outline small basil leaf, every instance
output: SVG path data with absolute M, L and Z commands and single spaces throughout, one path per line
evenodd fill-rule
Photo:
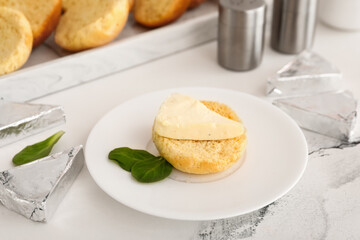
M 166 161 L 163 157 L 155 157 L 155 158 L 135 163 L 132 168 L 131 171 L 132 176 L 139 182 L 148 183 L 159 181 L 169 176 L 172 170 L 172 165 Z
M 59 131 L 53 135 L 43 141 L 26 147 L 14 156 L 12 160 L 15 165 L 20 165 L 45 157 L 49 155 L 53 147 L 58 141 L 65 132 L 63 131 Z
M 142 161 L 155 158 L 155 156 L 147 152 L 148 151 L 132 149 L 127 147 L 120 147 L 122 148 L 117 148 L 113 150 L 109 153 L 108 158 L 115 161 L 119 164 L 119 166 L 125 170 L 130 172 L 134 164 L 140 161 Z

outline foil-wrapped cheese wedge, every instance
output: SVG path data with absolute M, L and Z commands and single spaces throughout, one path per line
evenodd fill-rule
M 352 141 L 357 136 L 354 136 L 354 130 L 356 125 L 358 112 L 357 111 L 357 102 L 350 91 L 345 91 L 341 92 L 337 92 L 325 93 L 309 96 L 285 98 L 274 100 L 273 104 L 284 110 L 289 115 L 303 128 L 344 141 Z
M 63 152 L 54 154 L 36 161 L 7 170 L 0 173 L 0 202 L 6 207 L 34 221 L 45 222 L 49 220 L 55 211 L 57 207 L 76 178 L 83 166 L 84 161 L 82 145 L 72 148 Z
M 267 84 L 267 95 L 274 97 L 293 96 L 299 96 L 308 95 L 331 91 L 337 91 L 342 88 L 342 75 L 338 69 L 324 58 L 314 52 L 304 51 L 293 60 L 280 69 L 276 74 L 268 79 Z
M 23 138 L 37 133 L 59 125 L 65 123 L 65 114 L 61 106 L 56 106 L 39 104 L 21 103 L 0 100 L 0 147 L 10 143 L 14 142 Z

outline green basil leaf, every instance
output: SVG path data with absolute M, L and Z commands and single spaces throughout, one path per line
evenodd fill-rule
M 20 165 L 45 157 L 49 155 L 53 147 L 58 141 L 65 132 L 63 131 L 59 131 L 53 135 L 43 141 L 26 147 L 14 156 L 12 160 L 15 165 Z
M 120 147 L 122 148 L 117 148 L 113 150 L 109 153 L 108 158 L 117 162 L 119 166 L 125 170 L 130 172 L 134 164 L 140 161 L 156 158 L 155 156 L 147 152 L 148 151 L 132 149 L 127 147 Z
M 172 165 L 166 161 L 167 160 L 162 157 L 156 157 L 153 159 L 146 160 L 144 161 L 140 161 L 134 164 L 131 170 L 132 175 L 137 181 L 145 183 L 149 183 L 159 181 L 169 176 L 172 170 Z

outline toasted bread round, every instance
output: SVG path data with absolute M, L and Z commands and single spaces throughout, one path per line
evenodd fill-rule
M 33 37 L 33 46 L 35 47 L 42 43 L 52 32 L 55 28 L 59 20 L 61 13 L 61 0 L 0 0 L 0 6 L 12 8 L 21 11 L 25 16 L 28 20 L 31 26 Z
M 190 4 L 189 5 L 189 9 L 192 9 L 197 7 L 202 4 L 202 3 L 206 1 L 207 0 L 191 0 Z
M 214 173 L 225 170 L 233 165 L 242 156 L 245 151 L 247 141 L 246 132 L 241 136 L 232 139 L 216 140 L 182 140 L 167 138 L 159 135 L 153 131 L 153 141 L 160 154 L 177 169 L 186 173 L 205 174 Z M 240 121 L 235 112 L 229 107 L 227 105 L 216 102 L 208 101 L 201 101 L 205 106 L 211 110 L 214 111 L 223 116 L 236 121 Z
M 0 48 L 0 75 L 12 72 L 21 67 L 27 60 L 32 50 L 33 38 L 32 32 L 30 24 L 26 18 L 21 12 L 14 9 L 4 7 L 0 7 L 0 37 L 1 41 Z
M 167 24 L 175 20 L 181 16 L 186 10 L 190 4 L 191 0 L 136 0 L 134 7 L 134 17 L 137 22 L 145 26 L 150 27 L 159 27 Z
M 64 49 L 71 51 L 79 51 L 103 45 L 113 40 L 121 31 L 126 23 L 129 12 L 129 0 L 63 0 L 63 9 L 65 12 L 61 17 L 55 33 L 55 42 Z

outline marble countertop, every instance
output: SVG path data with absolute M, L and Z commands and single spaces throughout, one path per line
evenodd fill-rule
M 191 239 L 195 240 L 276 239 L 360 239 L 360 230 L 358 226 L 360 221 L 360 144 L 344 144 L 332 139 L 310 132 L 305 132 L 309 147 L 309 160 L 305 173 L 297 185 L 284 196 L 268 206 L 248 214 L 236 217 L 211 221 L 181 221 L 164 219 L 144 214 L 129 208 L 115 201 L 101 190 L 92 179 L 86 167 L 82 171 L 49 223 L 44 224 L 32 222 L 0 205 L 0 232 L 4 239 L 97 239 Z M 119 104 L 135 96 L 156 90 L 177 87 L 200 86 L 227 88 L 249 93 L 265 99 L 265 79 L 294 57 L 280 54 L 270 49 L 267 37 L 263 62 L 260 67 L 252 71 L 240 73 L 228 71 L 218 66 L 216 62 L 216 43 L 212 42 L 121 72 L 115 73 L 84 84 L 37 99 L 33 102 L 38 103 L 63 105 L 67 116 L 67 124 L 62 128 L 67 132 L 53 151 L 56 151 L 80 144 L 85 144 L 88 134 L 97 121 L 107 112 Z M 317 31 L 314 50 L 336 65 L 343 73 L 346 87 L 354 92 L 355 97 L 360 98 L 360 70 L 359 66 L 360 54 L 360 32 L 342 32 L 319 25 Z M 0 171 L 12 167 L 10 159 L 15 153 L 28 144 L 48 136 L 46 132 L 2 148 L 0 152 Z

